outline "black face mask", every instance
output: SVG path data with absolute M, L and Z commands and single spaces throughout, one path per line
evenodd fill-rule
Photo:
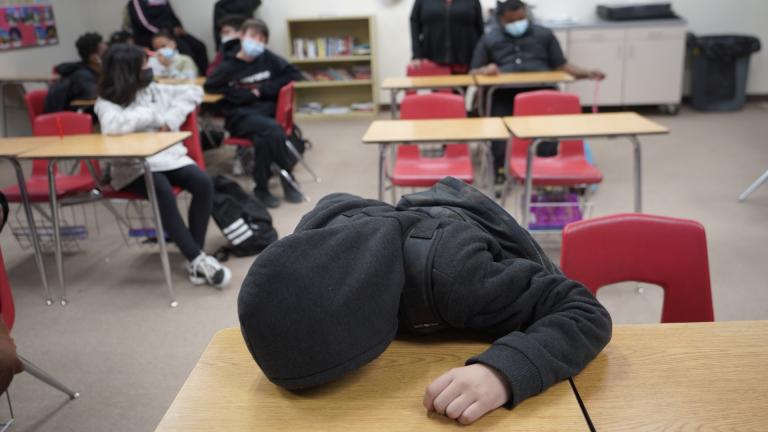
M 150 68 L 146 68 L 148 69 L 143 69 L 141 73 L 141 78 L 143 85 L 147 85 L 151 84 L 154 80 L 154 74 L 152 69 Z

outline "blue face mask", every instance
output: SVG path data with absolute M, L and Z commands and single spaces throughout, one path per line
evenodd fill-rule
M 254 58 L 260 56 L 265 50 L 265 45 L 262 43 L 252 39 L 247 38 L 243 38 L 241 41 L 242 49 L 246 56 Z
M 529 21 L 526 17 L 525 19 L 520 20 L 509 23 L 505 25 L 505 29 L 507 33 L 514 37 L 519 37 L 525 34 L 529 27 Z
M 173 49 L 169 47 L 165 47 L 158 50 L 158 53 L 167 59 L 170 60 L 174 58 L 176 54 L 176 50 Z

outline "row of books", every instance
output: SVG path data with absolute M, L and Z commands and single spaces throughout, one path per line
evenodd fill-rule
M 370 55 L 370 44 L 358 44 L 351 35 L 346 37 L 320 38 L 311 39 L 305 38 L 298 38 L 293 40 L 293 57 L 299 59 L 311 59 L 331 57 L 358 56 Z
M 331 68 L 312 70 L 305 70 L 301 72 L 305 81 L 336 81 L 359 80 L 370 80 L 372 75 L 370 66 L 359 66 L 346 69 Z
M 368 102 L 354 103 L 348 106 L 334 105 L 329 105 L 325 106 L 318 102 L 309 102 L 311 103 L 304 104 L 298 107 L 297 112 L 302 114 L 313 115 L 342 115 L 357 112 L 373 112 L 374 108 L 373 102 Z

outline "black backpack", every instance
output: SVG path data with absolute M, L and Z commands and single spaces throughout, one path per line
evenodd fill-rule
M 226 261 L 230 255 L 241 257 L 257 255 L 267 247 L 278 239 L 278 235 L 272 224 L 272 219 L 266 207 L 257 199 L 244 191 L 242 187 L 234 181 L 224 176 L 215 176 L 214 182 L 213 217 L 217 225 L 229 242 L 228 246 L 222 247 L 215 255 L 219 261 Z

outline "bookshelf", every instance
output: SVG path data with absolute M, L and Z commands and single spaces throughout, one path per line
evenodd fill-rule
M 372 117 L 378 114 L 378 90 L 376 72 L 376 47 L 374 39 L 374 17 L 360 16 L 358 17 L 337 17 L 302 19 L 289 19 L 287 23 L 290 52 L 289 60 L 306 76 L 304 81 L 296 83 L 296 119 L 360 118 Z M 353 105 L 359 110 L 352 110 Z

